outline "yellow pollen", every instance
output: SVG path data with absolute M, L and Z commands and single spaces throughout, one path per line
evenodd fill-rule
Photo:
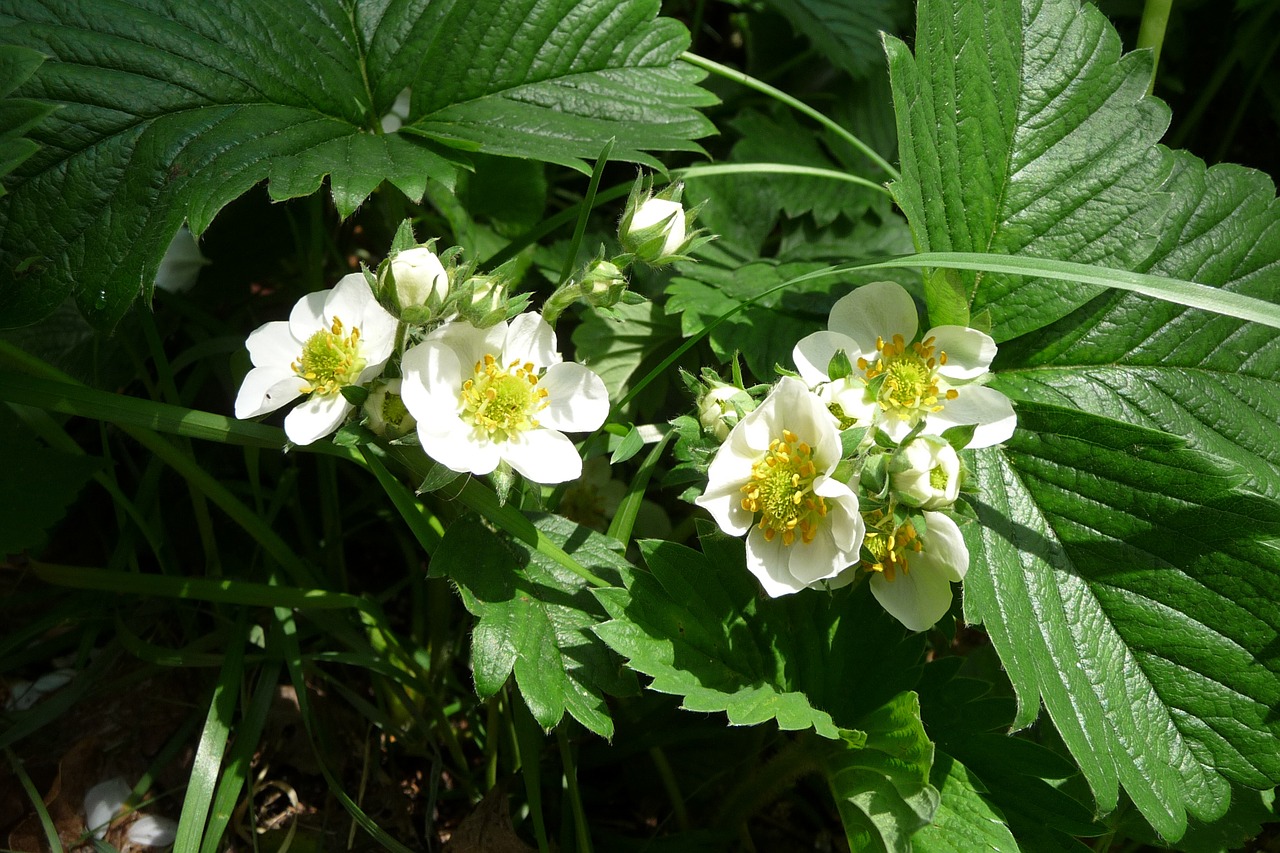
M 894 335 L 892 341 L 886 343 L 882 337 L 877 338 L 876 347 L 878 355 L 873 362 L 863 357 L 858 359 L 856 367 L 864 373 L 864 381 L 875 394 L 877 404 L 884 413 L 914 426 L 923 416 L 943 410 L 943 401 L 955 399 L 958 395 L 954 389 L 941 390 L 938 367 L 947 363 L 946 352 L 936 351 L 935 338 L 931 336 L 923 341 L 907 345 L 902 335 Z
M 865 570 L 879 572 L 890 582 L 894 581 L 898 572 L 909 573 L 909 554 L 922 552 L 922 545 L 916 530 L 909 519 L 895 526 L 893 517 L 882 509 L 874 509 L 863 513 L 866 529 L 863 545 L 864 554 L 861 564 Z
M 750 479 L 742 487 L 742 508 L 756 515 L 759 528 L 769 543 L 780 535 L 784 545 L 791 546 L 798 536 L 805 545 L 812 542 L 816 535 L 820 521 L 827 513 L 826 500 L 812 492 L 814 479 L 819 475 L 812 459 L 812 448 L 792 432 L 784 429 L 780 439 L 773 439 L 763 457 L 753 465 Z
M 534 364 L 516 359 L 503 367 L 492 354 L 487 354 L 474 366 L 474 375 L 463 382 L 460 397 L 462 405 L 461 417 L 473 424 L 478 437 L 500 442 L 540 424 L 534 415 L 549 405 L 546 388 L 539 387 L 539 377 Z
M 291 364 L 291 368 L 304 383 L 300 390 L 302 394 L 318 393 L 325 396 L 337 393 L 343 387 L 356 384 L 367 363 L 360 353 L 360 327 L 352 327 L 349 334 L 344 335 L 344 325 L 340 318 L 334 317 L 329 330 L 321 329 L 312 334 L 303 345 L 299 359 Z

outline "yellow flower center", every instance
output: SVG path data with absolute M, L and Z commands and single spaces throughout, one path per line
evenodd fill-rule
M 462 417 L 474 424 L 476 430 L 484 436 L 497 441 L 505 440 L 515 434 L 538 426 L 538 421 L 532 416 L 548 405 L 546 389 L 538 387 L 539 378 L 532 362 L 521 365 L 517 359 L 503 368 L 490 353 L 475 365 L 474 377 L 464 382 L 461 397 L 463 405 Z
M 793 544 L 798 530 L 803 543 L 811 543 L 816 535 L 820 519 L 827 514 L 825 500 L 811 491 L 818 472 L 812 460 L 812 448 L 789 430 L 784 430 L 781 439 L 774 439 L 763 457 L 752 466 L 751 477 L 741 489 L 744 496 L 741 502 L 742 508 L 758 515 L 757 524 L 768 542 L 780 534 L 785 545 Z
M 366 364 L 366 360 L 360 356 L 360 331 L 358 327 L 352 327 L 349 334 L 344 335 L 344 326 L 341 320 L 335 317 L 329 330 L 322 329 L 314 333 L 303 345 L 301 357 L 291 365 L 295 373 L 307 383 L 300 389 L 303 394 L 318 393 L 325 396 L 337 393 L 343 387 L 356 384 Z
M 913 425 L 922 417 L 943 410 L 942 400 L 954 400 L 958 393 L 953 389 L 942 392 L 939 387 L 938 367 L 947 364 L 947 354 L 939 350 L 935 358 L 934 337 L 907 346 L 901 335 L 895 335 L 890 343 L 878 338 L 876 344 L 878 354 L 874 362 L 862 357 L 858 359 L 857 366 L 865 375 L 865 381 L 876 397 L 877 402 L 883 412 Z
M 909 572 L 909 554 L 921 552 L 922 546 L 917 532 L 909 519 L 896 526 L 892 515 L 879 508 L 864 513 L 866 532 L 863 543 L 864 555 L 861 564 L 865 570 L 879 572 L 889 581 L 893 581 L 900 570 L 904 574 Z
M 938 492 L 946 492 L 949 483 L 949 479 L 946 471 L 942 465 L 937 465 L 929 471 L 929 480 L 931 488 Z

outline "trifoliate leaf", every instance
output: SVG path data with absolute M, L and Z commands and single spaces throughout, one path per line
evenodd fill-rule
M 595 628 L 609 646 L 628 658 L 630 668 L 652 677 L 652 690 L 684 696 L 683 707 L 696 711 L 725 711 L 732 724 L 747 725 L 774 719 L 782 729 L 813 729 L 827 738 L 836 738 L 839 727 L 858 728 L 858 719 L 916 681 L 923 636 L 909 635 L 874 601 L 864 585 L 830 594 L 818 590 L 777 599 L 761 599 L 757 581 L 747 572 L 742 541 L 709 533 L 702 537 L 703 554 L 672 542 L 650 541 L 640 543 L 650 572 L 628 576 L 626 588 L 594 591 L 614 619 Z
M 49 57 L 15 94 L 61 107 L 28 134 L 43 147 L 11 175 L 0 211 L 0 324 L 21 326 L 48 314 L 71 292 L 94 325 L 110 329 L 138 296 L 148 297 L 162 253 L 184 218 L 198 236 L 223 206 L 263 179 L 276 200 L 313 193 L 327 176 L 338 212 L 347 216 L 385 179 L 416 200 L 431 181 L 450 186 L 466 158 L 458 148 L 578 166 L 616 137 L 613 157 L 656 164 L 645 150 L 699 150 L 693 140 L 712 131 L 695 109 L 714 100 L 694 84 L 703 73 L 677 61 L 689 38 L 676 21 L 656 18 L 657 0 L 433 3 L 428 0 L 298 0 L 163 4 L 98 0 L 0 0 L 3 40 Z M 405 88 L 413 89 L 410 112 L 399 132 L 382 133 L 382 119 Z
M 495 694 L 511 675 L 535 719 L 546 729 L 556 725 L 566 711 L 590 730 L 611 738 L 613 726 L 602 694 L 625 695 L 635 692 L 634 678 L 591 632 L 592 627 L 605 620 L 603 611 L 587 591 L 585 579 L 522 542 L 498 536 L 476 520 L 464 519 L 450 527 L 431 564 L 432 575 L 445 576 L 457 583 L 465 606 L 478 619 L 472 638 L 472 656 L 477 692 L 483 697 Z M 596 575 L 618 583 L 630 574 L 629 565 L 618 553 L 616 542 L 557 516 L 537 516 L 534 525 Z
M 1024 726 L 1035 720 L 1041 699 L 1105 812 L 1116 807 L 1119 785 L 1162 837 L 1175 841 L 1185 830 L 1188 811 L 1201 820 L 1213 820 L 1227 809 L 1230 783 L 1268 789 L 1280 781 L 1280 658 L 1276 654 L 1280 592 L 1280 507 L 1236 487 L 1241 473 L 1219 459 L 1186 447 L 1174 436 L 1066 410 L 1024 403 L 1018 409 L 1020 429 L 1003 450 L 980 450 L 973 457 L 981 535 L 969 537 L 974 566 L 965 581 L 965 617 L 986 626 L 1021 702 L 1014 725 Z
M 1145 93 L 1153 68 L 1148 51 L 1121 56 L 1121 40 L 1095 6 L 1071 0 L 928 0 L 919 4 L 914 58 L 902 41 L 886 37 L 898 124 L 902 178 L 890 187 L 911 224 L 921 251 L 981 251 L 1071 260 L 1133 270 L 1153 249 L 1166 202 L 1155 192 L 1171 168 L 1168 152 L 1156 145 L 1169 120 L 1166 106 Z M 1050 323 L 1099 293 L 1099 288 L 1003 275 L 963 273 L 973 312 L 991 310 L 996 340 L 1006 340 Z
M 929 781 L 935 751 L 920 722 L 918 699 L 914 693 L 905 692 L 859 721 L 859 730 L 867 736 L 861 749 L 845 743 L 832 744 L 822 762 L 824 771 L 836 802 L 852 853 L 895 853 L 912 850 L 911 836 L 932 820 L 939 806 L 939 792 Z

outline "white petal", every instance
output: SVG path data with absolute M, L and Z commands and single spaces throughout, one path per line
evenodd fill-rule
M 290 323 L 283 321 L 268 322 L 250 333 L 246 341 L 246 347 L 249 351 L 252 363 L 255 367 L 274 366 L 291 369 L 291 365 L 300 358 L 303 341 L 294 337 L 290 330 Z
M 418 420 L 418 434 L 424 452 L 441 464 L 454 471 L 479 475 L 491 473 L 501 461 L 501 447 L 493 442 L 476 440 L 473 429 L 455 416 L 451 421 L 433 424 Z
M 742 438 L 747 431 L 742 421 L 730 433 L 729 437 L 717 452 L 708 469 L 708 486 L 694 502 L 709 511 L 719 527 L 729 535 L 738 536 L 747 532 L 754 520 L 754 514 L 741 507 L 742 496 L 741 488 L 751 476 L 753 465 L 759 453 L 746 445 Z
M 131 788 L 122 777 L 114 777 L 92 787 L 86 794 L 84 800 L 84 807 L 86 818 L 86 827 L 91 830 L 96 838 L 101 839 L 105 837 L 107 825 L 117 816 L 131 792 Z
M 910 432 L 913 426 L 905 420 L 885 413 L 877 422 L 877 427 L 895 442 L 901 442 Z M 929 421 L 929 426 L 925 429 L 934 434 L 939 434 L 943 428 L 932 429 L 934 422 L 938 415 L 931 415 Z
M 976 430 L 967 448 L 982 448 L 997 445 L 1011 437 L 1016 426 L 1016 415 L 1009 399 L 1002 393 L 984 386 L 962 386 L 957 388 L 958 398 L 946 402 L 942 411 L 928 417 L 927 432 L 940 435 L 947 428 L 957 425 L 976 425 Z
M 976 329 L 954 325 L 944 325 L 928 330 L 926 338 L 933 337 L 937 351 L 946 352 L 947 364 L 939 366 L 938 373 L 955 381 L 973 380 L 987 372 L 997 352 L 997 346 L 990 336 Z
M 928 511 L 923 513 L 927 531 L 923 538 L 923 551 L 911 557 L 913 571 L 917 563 L 922 561 L 929 571 L 934 572 L 953 582 L 962 581 L 967 573 L 970 555 L 960 529 L 953 519 L 943 513 Z
M 330 291 L 324 290 L 308 294 L 298 301 L 292 310 L 288 321 L 291 333 L 299 342 L 306 342 L 315 332 L 329 328 L 324 315 L 325 303 Z
M 127 834 L 130 841 L 138 845 L 154 847 L 166 847 L 172 844 L 176 837 L 177 823 L 168 818 L 146 815 L 137 820 L 130 826 Z
M 825 522 L 837 547 L 847 554 L 851 563 L 856 560 L 865 535 L 865 525 L 859 510 L 858 497 L 845 484 L 838 484 L 844 487 L 844 493 L 834 493 L 833 485 L 839 481 L 828 479 L 819 484 L 815 481 L 815 493 L 824 496 L 828 503 L 828 511 Z
M 487 329 L 479 329 L 466 321 L 454 321 L 445 324 L 434 330 L 424 339 L 424 343 L 439 343 L 453 350 L 467 378 L 471 377 L 474 367 L 478 362 L 482 362 L 485 355 L 492 355 L 495 359 L 502 360 L 503 344 L 507 334 L 507 323 L 501 322 Z
M 819 331 L 811 334 L 800 340 L 793 349 L 793 360 L 802 379 L 811 387 L 829 381 L 828 366 L 837 351 L 843 350 L 854 365 L 862 354 L 856 342 L 844 334 L 828 331 Z
M 456 352 L 444 342 L 428 340 L 405 351 L 402 361 L 403 380 L 401 384 L 401 394 L 404 404 L 420 425 L 437 418 L 448 412 L 456 417 L 463 380 L 462 367 Z
M 898 572 L 894 580 L 889 582 L 880 572 L 873 573 L 869 583 L 872 593 L 885 610 L 911 631 L 924 631 L 933 626 L 950 608 L 952 597 L 950 584 L 944 576 L 913 565 L 910 572 Z
M 346 329 L 360 324 L 370 303 L 376 304 L 376 300 L 363 273 L 351 273 L 343 277 L 326 295 L 323 314 L 324 326 L 330 327 L 334 319 L 340 319 Z
M 806 587 L 817 581 L 834 577 L 851 564 L 852 559 L 835 544 L 829 529 L 819 529 L 813 541 L 807 544 L 798 538 L 789 546 L 784 546 L 789 553 L 788 572 L 797 583 Z
M 173 237 L 162 259 L 155 278 L 155 288 L 169 292 L 176 293 L 185 292 L 195 284 L 201 268 L 211 262 L 202 255 L 194 236 L 188 226 L 184 224 Z
M 537 414 L 537 418 L 544 425 L 553 429 L 575 432 L 593 431 L 603 424 L 609 413 L 608 393 L 602 380 L 592 370 L 573 362 L 563 362 L 549 367 L 539 384 L 548 392 L 548 407 Z
M 550 429 L 532 429 L 520 433 L 507 442 L 502 451 L 503 458 L 517 471 L 531 481 L 540 484 L 555 484 L 575 479 L 581 474 L 582 464 L 579 454 L 571 441 L 560 432 Z
M 560 362 L 562 358 L 556 350 L 557 343 L 554 331 L 538 313 L 526 312 L 512 319 L 506 337 L 502 352 L 505 364 L 518 359 L 521 364 L 531 362 L 538 368 L 544 368 Z
M 235 417 L 242 419 L 249 418 L 275 411 L 300 396 L 305 382 L 288 368 L 266 366 L 252 368 L 244 378 L 235 402 Z
M 767 541 L 758 527 L 753 527 L 747 537 L 746 544 L 746 566 L 759 581 L 768 595 L 775 598 L 796 592 L 804 588 L 792 575 L 789 569 L 789 556 L 780 536 L 775 536 L 772 542 Z
M 299 445 L 307 445 L 335 431 L 354 407 L 339 393 L 327 395 L 314 395 L 295 408 L 286 416 L 284 426 L 286 434 L 293 443 Z
M 901 334 L 906 342 L 911 342 L 918 329 L 918 312 L 911 295 L 900 285 L 886 280 L 863 285 L 839 300 L 832 308 L 828 326 L 831 331 L 842 333 L 853 339 L 864 354 L 875 351 L 877 336 L 889 343 L 895 334 Z

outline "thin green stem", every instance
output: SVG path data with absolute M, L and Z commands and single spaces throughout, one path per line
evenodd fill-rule
M 750 163 L 748 164 L 715 164 L 695 166 L 672 170 L 671 175 L 676 179 L 732 174 L 784 174 L 809 176 L 841 181 L 861 185 L 890 196 L 888 189 L 883 185 L 862 177 L 834 170 L 780 163 Z
M 1154 89 L 1165 34 L 1173 0 L 1145 0 L 1136 46 L 1140 49 L 1149 48 L 1153 50 L 1152 74 L 1146 93 L 1151 94 Z
M 563 724 L 556 727 L 556 735 L 564 772 L 567 796 L 574 819 L 575 833 L 579 853 L 591 853 L 592 848 L 587 821 L 581 798 L 581 793 L 577 778 L 576 763 L 571 745 L 565 732 L 566 728 Z
M 876 151 L 852 133 L 831 119 L 815 109 L 780 90 L 743 72 L 728 67 L 689 52 L 683 52 L 681 57 L 684 61 L 731 80 L 769 96 L 813 119 L 843 139 L 870 159 L 894 180 L 900 179 L 900 173 Z
M 679 783 L 664 752 L 658 747 L 654 746 L 649 748 L 648 752 L 654 764 L 664 789 L 670 799 L 677 824 L 681 831 L 687 831 L 690 825 L 688 812 Z
M 1227 155 L 1236 134 L 1248 110 L 1248 106 L 1255 95 L 1261 83 L 1274 67 L 1273 62 L 1280 45 L 1280 33 L 1277 33 L 1270 44 L 1264 57 L 1256 66 L 1254 72 L 1240 95 L 1236 108 L 1226 129 L 1221 135 L 1218 147 L 1213 158 L 1215 162 L 1222 162 Z

